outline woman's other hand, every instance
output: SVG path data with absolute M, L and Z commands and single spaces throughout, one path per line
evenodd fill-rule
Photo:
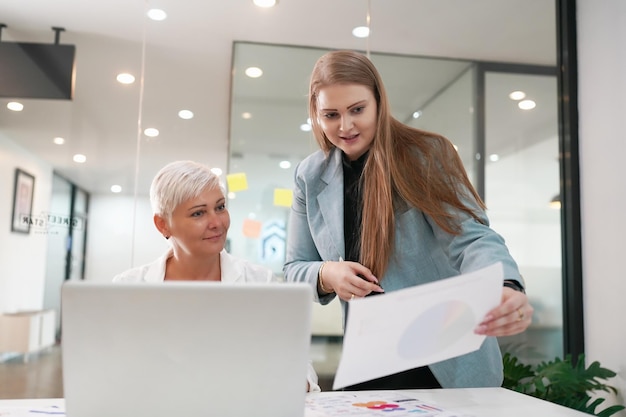
M 500 305 L 488 312 L 482 322 L 476 328 L 474 333 L 489 336 L 508 336 L 517 334 L 526 330 L 532 321 L 533 308 L 529 303 L 527 295 L 522 292 L 506 287 L 503 287 L 502 299 Z

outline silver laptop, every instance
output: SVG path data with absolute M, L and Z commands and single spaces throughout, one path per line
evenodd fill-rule
M 281 283 L 263 284 L 252 283 L 240 284 L 184 282 L 122 284 L 69 281 L 62 287 L 62 351 L 64 394 L 68 417 L 170 417 L 174 416 L 257 417 L 299 417 L 304 416 L 307 366 L 309 360 L 312 290 L 308 284 Z

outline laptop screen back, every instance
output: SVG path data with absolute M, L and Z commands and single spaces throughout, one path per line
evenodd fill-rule
M 295 417 L 304 415 L 307 365 L 309 359 L 312 289 L 306 284 L 277 283 L 265 284 L 236 284 L 196 282 L 118 284 L 69 281 L 62 288 L 62 346 L 64 393 L 68 417 L 121 417 L 216 416 Z

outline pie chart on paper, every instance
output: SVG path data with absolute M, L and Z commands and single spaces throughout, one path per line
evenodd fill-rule
M 439 352 L 451 346 L 465 336 L 468 332 L 472 332 L 476 322 L 472 311 L 468 304 L 459 300 L 450 300 L 431 307 L 419 314 L 407 327 L 400 339 L 397 347 L 399 356 L 406 359 L 429 356 Z

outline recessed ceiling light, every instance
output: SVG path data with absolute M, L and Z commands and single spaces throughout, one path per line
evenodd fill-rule
M 195 116 L 194 115 L 192 111 L 188 110 L 181 110 L 178 112 L 178 116 L 182 119 L 187 119 L 185 120 L 191 119 Z
M 253 0 L 254 5 L 258 6 L 256 7 L 268 8 L 273 7 L 277 4 L 277 0 Z
M 210 171 L 217 176 L 223 175 L 222 174 L 223 172 L 221 168 L 215 167 L 213 168 L 211 168 Z
M 263 71 L 260 68 L 256 67 L 250 67 L 245 70 L 245 73 L 248 77 L 253 78 L 257 78 L 262 76 L 263 75 Z
M 86 162 L 86 156 L 82 154 L 75 154 L 73 157 L 73 161 L 77 163 L 82 163 Z
M 512 100 L 516 100 L 516 101 L 524 99 L 526 97 L 526 93 L 525 93 L 522 91 L 514 91 L 509 94 L 509 98 Z
M 147 12 L 147 16 L 152 20 L 157 21 L 162 21 L 166 19 L 167 18 L 167 14 L 163 10 L 159 9 L 151 9 Z
M 112 185 L 110 189 L 112 193 L 120 193 L 122 191 L 122 187 L 119 185 Z
M 155 128 L 147 128 L 144 130 L 144 134 L 149 137 L 157 137 L 159 134 L 159 130 Z
M 354 36 L 358 38 L 366 38 L 370 35 L 370 31 L 369 27 L 365 26 L 357 26 L 359 27 L 355 27 L 352 31 L 353 36 Z
M 312 130 L 312 125 L 311 118 L 307 118 L 306 123 L 301 124 L 300 127 L 301 130 L 307 132 Z
M 489 156 L 489 160 L 493 162 L 495 162 L 499 160 L 499 155 L 497 154 L 492 154 Z
M 16 102 L 10 102 L 6 105 L 9 110 L 16 111 L 22 111 L 24 107 L 22 103 Z
M 126 84 L 130 84 L 134 83 L 135 79 L 135 78 L 132 74 L 126 73 L 119 73 L 116 78 L 119 83 Z
M 420 111 L 415 111 L 412 116 L 414 119 L 418 119 L 422 114 L 422 112 Z
M 524 110 L 528 110 L 532 109 L 536 107 L 536 103 L 532 100 L 523 100 L 519 102 L 518 105 L 519 108 Z
M 242 113 L 241 117 L 244 119 L 250 119 L 252 116 L 252 114 L 248 112 L 243 112 L 245 113 Z
M 228 195 L 228 199 L 232 200 L 236 198 L 236 194 L 233 192 L 229 192 Z
M 291 167 L 291 162 L 286 160 L 284 160 L 279 163 L 279 167 L 283 169 L 287 169 Z
M 65 143 L 65 139 L 61 137 L 56 137 L 53 139 L 53 143 L 57 145 L 63 145 Z

